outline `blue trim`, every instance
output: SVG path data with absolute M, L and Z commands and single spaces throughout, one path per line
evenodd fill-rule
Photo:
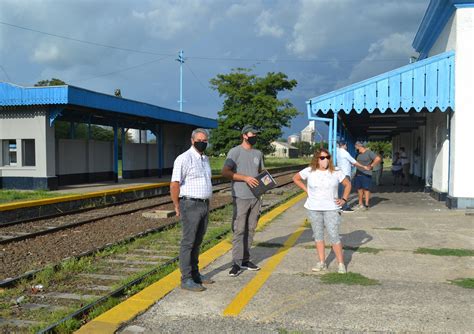
M 0 106 L 8 106 L 59 105 L 72 105 L 86 108 L 97 109 L 122 114 L 142 117 L 151 119 L 157 121 L 163 121 L 190 125 L 205 128 L 217 128 L 217 120 L 199 116 L 145 103 L 96 92 L 81 88 L 72 86 L 23 87 L 9 83 L 0 82 Z
M 416 51 L 420 53 L 419 59 L 425 59 L 434 44 L 440 35 L 449 20 L 457 8 L 469 8 L 474 6 L 474 1 L 470 0 L 431 0 L 423 18 L 413 42 L 412 45 Z
M 425 108 L 431 112 L 438 108 L 443 112 L 450 108 L 454 111 L 454 75 L 455 55 L 454 51 L 449 51 L 402 67 L 317 97 L 307 100 L 309 117 L 319 114 L 326 114 L 331 111 L 336 112 L 341 110 L 348 114 L 353 110 L 360 114 L 364 110 L 372 114 L 376 109 L 384 114 L 388 109 L 395 113 L 400 109 L 406 112 L 413 108 L 418 112 Z

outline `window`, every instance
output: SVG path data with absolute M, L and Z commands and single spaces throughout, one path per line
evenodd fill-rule
M 17 149 L 16 140 L 3 140 L 3 164 L 7 166 L 16 166 L 17 164 Z
M 22 142 L 22 165 L 25 166 L 35 166 L 35 140 L 33 139 L 23 139 Z

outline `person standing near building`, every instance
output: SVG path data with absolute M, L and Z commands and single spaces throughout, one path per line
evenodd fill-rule
M 264 169 L 263 155 L 262 152 L 253 148 L 257 141 L 257 135 L 259 132 L 253 125 L 245 125 L 241 131 L 242 143 L 229 151 L 222 170 L 222 175 L 232 181 L 233 211 L 232 229 L 233 233 L 232 246 L 232 259 L 233 263 L 228 275 L 233 277 L 237 276 L 244 270 L 258 270 L 261 269 L 250 260 L 250 250 L 260 214 L 261 203 L 261 199 L 254 196 L 249 188 L 258 186 L 258 181 L 255 177 Z
M 339 234 L 339 229 L 341 218 L 339 208 L 347 202 L 351 189 L 351 184 L 342 170 L 335 170 L 330 153 L 326 149 L 322 148 L 315 152 L 309 167 L 306 168 L 294 175 L 293 180 L 296 185 L 306 192 L 308 196 L 304 206 L 308 211 L 308 217 L 312 227 L 314 240 L 319 261 L 311 271 L 321 271 L 327 268 L 325 256 L 324 228 L 326 228 L 330 241 L 338 263 L 338 273 L 345 274 L 346 270 L 343 257 L 343 249 Z M 338 184 L 342 184 L 344 189 L 343 193 L 341 197 L 337 196 Z M 302 181 L 306 180 L 306 184 Z
M 173 169 L 170 186 L 170 191 L 176 215 L 181 218 L 182 228 L 182 238 L 180 247 L 179 260 L 181 275 L 181 288 L 192 291 L 203 291 L 207 289 L 201 284 L 212 284 L 214 281 L 201 275 L 199 271 L 199 255 L 200 247 L 208 225 L 209 201 L 212 195 L 211 170 L 208 157 L 203 154 L 208 144 L 208 134 L 206 130 L 198 128 L 192 132 L 191 141 L 192 146 L 185 152 L 180 155 L 175 159 Z
M 378 155 L 381 159 L 381 162 L 373 167 L 373 175 L 376 187 L 377 186 L 382 186 L 381 179 L 383 171 L 383 161 L 384 153 L 383 151 L 379 151 Z
M 366 143 L 358 141 L 354 144 L 359 153 L 357 157 L 357 161 L 362 165 L 368 167 L 368 169 L 362 168 L 357 167 L 356 174 L 354 180 L 354 186 L 358 192 L 358 209 L 369 209 L 370 197 L 370 192 L 372 181 L 372 171 L 373 167 L 381 162 L 381 158 L 369 149 L 366 147 Z
M 363 166 L 354 159 L 347 150 L 347 142 L 343 141 L 338 142 L 337 155 L 337 166 L 343 173 L 350 183 L 351 182 L 352 172 L 352 165 L 362 169 L 371 170 L 367 166 Z M 354 212 L 347 203 L 344 203 L 342 207 L 342 212 Z M 338 193 L 339 198 L 342 198 L 344 188 L 341 182 L 340 184 L 339 182 Z
M 400 147 L 400 158 L 402 166 L 402 177 L 403 185 L 405 186 L 409 186 L 409 181 L 408 183 L 409 178 L 410 166 L 410 162 L 405 151 L 405 149 L 404 147 Z

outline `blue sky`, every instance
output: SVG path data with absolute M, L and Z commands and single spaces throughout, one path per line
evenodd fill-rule
M 67 0 L 1 0 L 0 8 L 0 80 L 29 86 L 42 79 L 57 77 L 72 85 L 111 94 L 119 87 L 124 97 L 178 110 L 179 88 L 179 63 L 175 60 L 179 50 L 183 49 L 186 60 L 184 68 L 184 112 L 215 118 L 222 105 L 222 99 L 209 86 L 209 80 L 220 73 L 227 73 L 237 67 L 252 68 L 257 75 L 280 71 L 299 82 L 297 88 L 280 96 L 290 99 L 302 114 L 293 120 L 291 127 L 284 130 L 286 136 L 299 131 L 307 124 L 305 105 L 306 100 L 337 88 L 407 64 L 410 56 L 417 56 L 411 44 L 428 4 L 428 0 L 254 0 L 240 1 L 216 0 L 157 1 L 147 0 L 127 1 Z

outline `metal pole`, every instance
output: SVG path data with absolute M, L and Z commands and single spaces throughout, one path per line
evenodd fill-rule
M 118 180 L 118 126 L 116 123 L 113 128 L 114 134 L 114 141 L 113 160 L 113 166 L 114 180 L 117 184 Z
M 337 156 L 336 151 L 337 153 L 336 145 L 337 147 L 337 136 L 338 130 L 337 132 L 338 126 L 338 112 L 336 111 L 334 111 L 334 115 L 333 120 L 334 118 L 333 124 L 334 128 L 333 135 L 334 139 L 332 144 L 333 150 L 333 155 L 332 153 L 333 160 L 333 162 L 336 166 L 337 162 Z
M 180 63 L 180 98 L 178 102 L 179 102 L 179 110 L 182 111 L 183 111 L 183 68 L 184 58 L 184 54 L 183 50 L 180 50 L 178 57 L 176 60 Z

